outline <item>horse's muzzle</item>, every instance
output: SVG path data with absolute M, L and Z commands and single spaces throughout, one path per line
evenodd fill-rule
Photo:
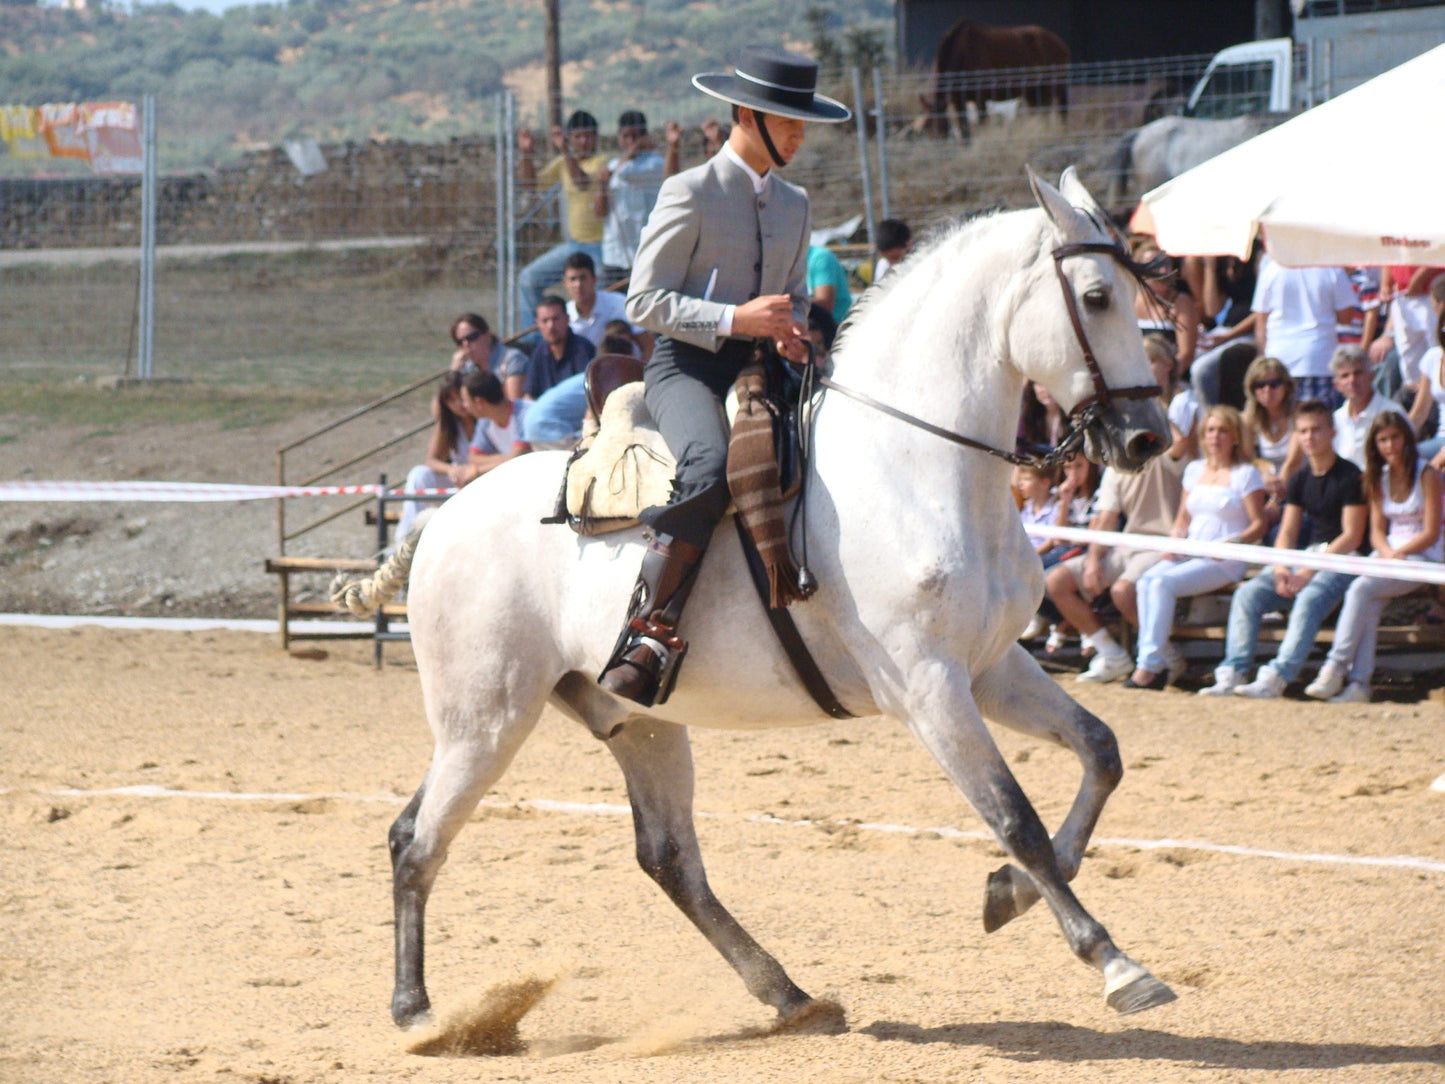
M 1152 459 L 1164 452 L 1169 446 L 1169 423 L 1164 408 L 1157 399 L 1143 400 L 1115 400 L 1102 413 L 1098 422 L 1089 428 L 1085 436 L 1085 454 L 1095 462 L 1129 472 L 1139 471 Z

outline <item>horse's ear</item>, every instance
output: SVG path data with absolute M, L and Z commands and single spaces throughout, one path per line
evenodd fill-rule
M 1033 171 L 1031 167 L 1026 167 L 1030 187 L 1037 202 L 1058 229 L 1065 242 L 1081 241 L 1096 236 L 1097 228 L 1085 213 L 1075 208 L 1063 194 Z
M 1111 217 L 1096 200 L 1078 177 L 1075 167 L 1071 165 L 1064 170 L 1059 187 L 1061 193 L 1071 205 L 1085 213 L 1104 234 L 1127 247 L 1126 239 Z

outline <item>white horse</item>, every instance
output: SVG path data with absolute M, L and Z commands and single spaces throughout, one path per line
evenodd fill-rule
M 389 832 L 394 874 L 396 965 L 392 1017 L 404 1027 L 425 1018 L 430 1005 L 423 974 L 424 909 L 450 842 L 507 767 L 548 702 L 605 739 L 627 782 L 640 864 L 782 1021 L 843 1026 L 837 1010 L 825 1013 L 723 907 L 709 888 L 694 831 L 688 727 L 752 728 L 807 725 L 825 718 L 789 667 L 753 589 L 734 533 L 721 529 L 703 563 L 683 629 L 692 646 L 671 699 L 648 711 L 605 694 L 596 682 L 622 621 L 645 544 L 639 529 L 591 539 L 539 521 L 550 512 L 565 456 L 542 452 L 520 458 L 467 488 L 437 511 L 416 548 L 408 601 L 413 644 L 436 751 L 423 784 Z M 829 391 L 816 419 L 814 474 L 807 492 L 811 563 L 822 589 L 791 613 L 837 697 L 856 715 L 883 715 L 907 724 L 963 793 L 1014 861 L 988 878 L 984 923 L 992 931 L 1043 897 L 1052 909 L 1073 952 L 1102 972 L 1109 1004 L 1124 1013 L 1171 1001 L 1173 993 L 1115 945 L 1069 890 L 1098 817 L 1123 770 L 1111 730 L 1067 696 L 1015 640 L 1042 598 L 1042 571 L 1011 500 L 1006 463 L 879 412 L 859 400 Z M 1087 446 L 1093 457 L 1133 470 L 1164 447 L 1166 427 L 1133 314 L 1134 279 L 1105 245 L 1092 198 L 1066 173 L 1062 192 L 1034 180 L 1041 209 L 1001 214 L 963 225 L 908 261 L 893 283 L 870 295 L 834 357 L 833 380 L 851 390 L 998 448 L 1012 449 L 1023 380 L 1038 380 L 1067 409 L 1097 394 L 1099 380 L 1136 397 L 1103 399 L 1090 425 Z M 1084 766 L 1077 798 L 1052 842 L 983 724 L 985 717 L 1073 750 Z M 1097 379 L 1086 369 L 1083 337 L 1098 356 Z M 1054 258 L 1062 245 L 1092 246 Z

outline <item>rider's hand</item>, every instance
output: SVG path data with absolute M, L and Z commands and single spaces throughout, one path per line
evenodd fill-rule
M 793 312 L 793 300 L 791 295 L 763 295 L 735 307 L 732 325 L 732 333 L 741 336 L 779 340 L 795 337 L 798 333 Z

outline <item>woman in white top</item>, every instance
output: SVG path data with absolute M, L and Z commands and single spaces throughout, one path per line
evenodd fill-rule
M 1420 362 L 1421 378 L 1408 416 L 1418 435 L 1427 418 L 1432 403 L 1438 406 L 1439 427 L 1435 436 L 1419 443 L 1419 456 L 1437 470 L 1445 469 L 1445 311 L 1437 319 L 1435 332 L 1436 344 L 1423 355 Z
M 471 439 L 477 422 L 464 407 L 461 394 L 464 373 L 459 369 L 453 369 L 444 374 L 432 405 L 432 413 L 435 418 L 425 462 L 409 471 L 404 492 L 413 493 L 430 489 L 458 488 L 476 476 L 468 465 Z M 426 504 L 420 501 L 405 501 L 396 534 L 398 540 L 403 539 Z
M 1285 485 L 1284 464 L 1289 455 L 1293 432 L 1293 417 L 1296 404 L 1296 382 L 1280 360 L 1270 357 L 1261 357 L 1252 362 L 1245 374 L 1244 385 L 1247 397 L 1244 412 L 1244 419 L 1254 437 L 1256 448 L 1255 464 L 1264 480 L 1267 495 L 1266 518 L 1271 527 L 1278 523 L 1283 506 Z
M 1240 413 L 1227 405 L 1214 405 L 1203 418 L 1201 441 L 1204 457 L 1185 467 L 1182 502 L 1171 536 L 1201 541 L 1255 542 L 1267 529 L 1264 515 L 1265 494 L 1263 481 L 1253 462 L 1253 445 Z M 1214 590 L 1244 578 L 1246 562 L 1194 557 L 1166 557 L 1146 571 L 1137 583 L 1139 638 L 1135 672 L 1123 685 L 1130 688 L 1163 689 L 1182 674 L 1186 666 L 1181 653 L 1169 641 L 1176 600 Z
M 1409 420 L 1392 410 L 1377 416 L 1369 431 L 1363 484 L 1370 515 L 1370 536 L 1375 556 L 1418 561 L 1442 560 L 1442 476 L 1421 460 Z M 1336 626 L 1334 642 L 1316 680 L 1304 690 L 1307 696 L 1339 703 L 1365 703 L 1371 700 L 1378 625 L 1386 600 L 1414 591 L 1418 585 L 1411 581 L 1361 575 L 1349 587 Z

